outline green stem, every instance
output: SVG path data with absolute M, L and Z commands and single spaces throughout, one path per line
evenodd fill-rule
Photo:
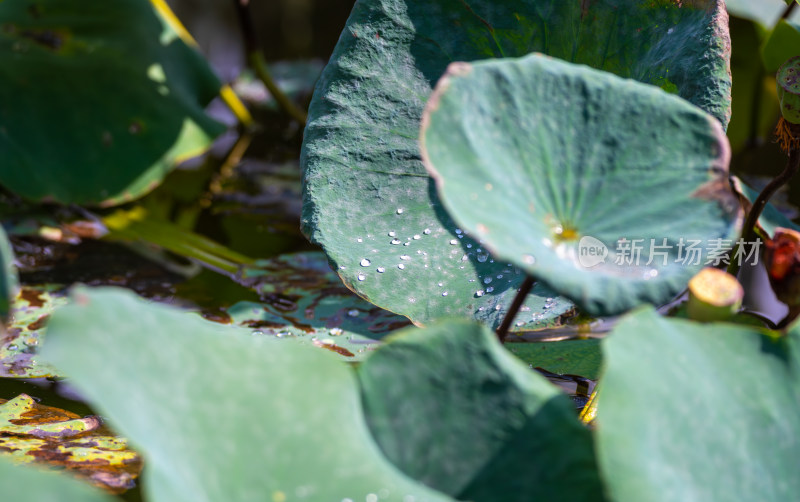
M 277 85 L 269 72 L 263 52 L 260 48 L 249 8 L 249 0 L 233 0 L 237 13 L 244 41 L 248 64 L 263 83 L 281 108 L 304 127 L 307 121 L 307 114 L 293 103 L 289 98 Z
M 532 289 L 535 281 L 531 276 L 527 276 L 514 299 L 501 325 L 496 332 L 501 343 L 504 343 L 511 325 L 526 298 Z

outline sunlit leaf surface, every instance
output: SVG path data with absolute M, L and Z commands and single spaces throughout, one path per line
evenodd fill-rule
M 113 493 L 121 493 L 132 488 L 142 466 L 141 459 L 137 453 L 129 449 L 126 440 L 115 436 L 102 425 L 99 417 L 91 416 L 82 418 L 71 412 L 38 404 L 29 396 L 22 394 L 11 400 L 0 400 L 0 456 L 6 456 L 18 463 L 34 463 L 41 466 L 56 467 L 67 471 Z

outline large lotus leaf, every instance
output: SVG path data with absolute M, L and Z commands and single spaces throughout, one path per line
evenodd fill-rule
M 537 54 L 520 59 L 454 64 L 436 88 L 422 120 L 422 152 L 427 167 L 437 181 L 440 196 L 451 214 L 468 232 L 481 237 L 496 256 L 512 261 L 572 300 L 590 314 L 607 315 L 620 313 L 642 302 L 662 303 L 680 291 L 705 262 L 715 240 L 728 240 L 721 248 L 729 248 L 738 204 L 728 185 L 729 146 L 718 121 L 698 108 L 657 88 Z M 687 259 L 680 244 L 696 243 L 700 260 Z
M 669 1 L 665 0 L 554 0 L 476 1 L 359 0 L 317 87 L 311 106 L 301 162 L 304 169 L 303 232 L 322 247 L 346 284 L 369 301 L 422 323 L 444 316 L 471 317 L 497 327 L 522 280 L 522 275 L 489 257 L 481 243 L 464 236 L 444 209 L 420 160 L 417 138 L 422 110 L 433 87 L 450 62 L 523 55 L 538 51 L 658 85 L 677 93 L 727 122 L 729 98 L 727 15 L 720 0 Z M 537 285 L 527 304 L 536 314 L 517 329 L 555 322 L 571 307 L 562 299 L 546 302 L 554 294 Z
M 786 337 L 765 334 L 753 328 L 720 324 L 703 325 L 686 321 L 665 319 L 648 307 L 623 320 L 604 344 L 605 370 L 598 405 L 597 443 L 603 477 L 613 499 L 620 502 L 661 501 L 701 501 L 706 502 L 739 500 L 782 501 L 795 499 L 800 488 L 800 479 L 796 474 L 800 456 L 800 326 L 795 325 Z
M 67 303 L 66 294 L 62 285 L 44 285 L 35 287 L 26 285 L 21 289 L 13 305 L 12 319 L 4 337 L 0 339 L 0 377 L 29 378 L 57 377 L 61 376 L 55 368 L 36 357 L 46 329 L 47 320 L 56 308 Z
M 78 0 L 19 0 L 0 3 L 0 104 L 0 183 L 23 197 L 39 201 L 108 205 L 136 198 L 156 186 L 179 159 L 202 151 L 223 128 L 204 114 L 203 108 L 218 92 L 219 82 L 199 53 L 179 40 L 175 32 L 157 16 L 150 3 L 142 0 L 121 0 L 113 2 L 86 2 Z
M 28 466 L 19 466 L 0 456 L 0 482 L 3 500 L 18 502 L 60 502 L 64 501 L 77 502 L 111 502 L 118 499 L 113 498 L 93 488 L 66 475 Z
M 463 321 L 453 321 L 418 330 L 403 331 L 392 337 L 357 368 L 364 407 L 371 430 L 386 455 L 405 472 L 430 486 L 462 500 L 507 502 L 539 500 L 582 501 L 603 499 L 590 432 L 577 421 L 573 403 L 546 380 L 508 353 L 486 327 Z
M 330 500 L 443 501 L 449 499 L 409 480 L 386 461 L 372 440 L 362 413 L 357 381 L 350 368 L 334 354 L 288 340 L 250 336 L 250 331 L 208 322 L 158 304 L 151 304 L 122 289 L 75 290 L 73 304 L 56 311 L 50 322 L 43 355 L 64 370 L 89 401 L 142 452 L 146 462 L 144 487 L 149 501 L 196 501 Z
M 59 468 L 68 469 L 71 473 L 113 493 L 121 493 L 133 487 L 142 465 L 139 455 L 128 448 L 126 440 L 115 436 L 101 424 L 100 418 L 92 416 L 82 418 L 68 411 L 38 404 L 29 396 L 22 394 L 9 401 L 0 400 L 0 455 L 6 455 L 19 463 L 36 463 Z

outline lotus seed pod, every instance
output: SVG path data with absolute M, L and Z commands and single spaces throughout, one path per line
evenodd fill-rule
M 794 124 L 800 124 L 800 56 L 796 56 L 785 62 L 778 71 L 777 76 L 777 90 L 783 118 L 788 122 Z
M 777 297 L 780 301 L 792 307 L 800 305 L 800 233 L 794 230 L 778 227 L 775 231 L 773 239 L 766 241 L 764 260 L 771 286 Z
M 689 291 L 688 314 L 691 319 L 702 322 L 724 321 L 732 317 L 740 309 L 744 293 L 743 288 L 734 276 L 724 271 L 713 268 L 704 268 L 689 281 Z

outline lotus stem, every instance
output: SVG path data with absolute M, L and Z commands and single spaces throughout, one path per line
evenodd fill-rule
M 534 277 L 526 276 L 525 280 L 522 284 L 509 309 L 505 316 L 501 325 L 496 332 L 501 343 L 504 343 L 510 327 L 526 298 L 532 289 L 535 283 Z
M 307 114 L 293 103 L 290 98 L 277 86 L 269 71 L 263 52 L 260 47 L 249 8 L 249 0 L 233 0 L 238 16 L 244 42 L 247 60 L 248 64 L 262 82 L 281 108 L 304 127 L 307 121 Z
M 792 14 L 794 10 L 797 6 L 797 2 L 792 2 L 791 4 L 787 6 L 782 15 L 781 18 L 785 20 L 789 18 Z
M 786 184 L 800 169 L 800 149 L 796 148 L 789 149 L 789 160 L 784 170 L 765 187 L 755 200 L 746 218 L 742 233 L 742 245 L 746 246 L 757 237 L 756 225 L 761 214 L 769 201 L 779 188 Z M 740 264 L 731 259 L 728 272 L 734 276 L 737 274 Z

